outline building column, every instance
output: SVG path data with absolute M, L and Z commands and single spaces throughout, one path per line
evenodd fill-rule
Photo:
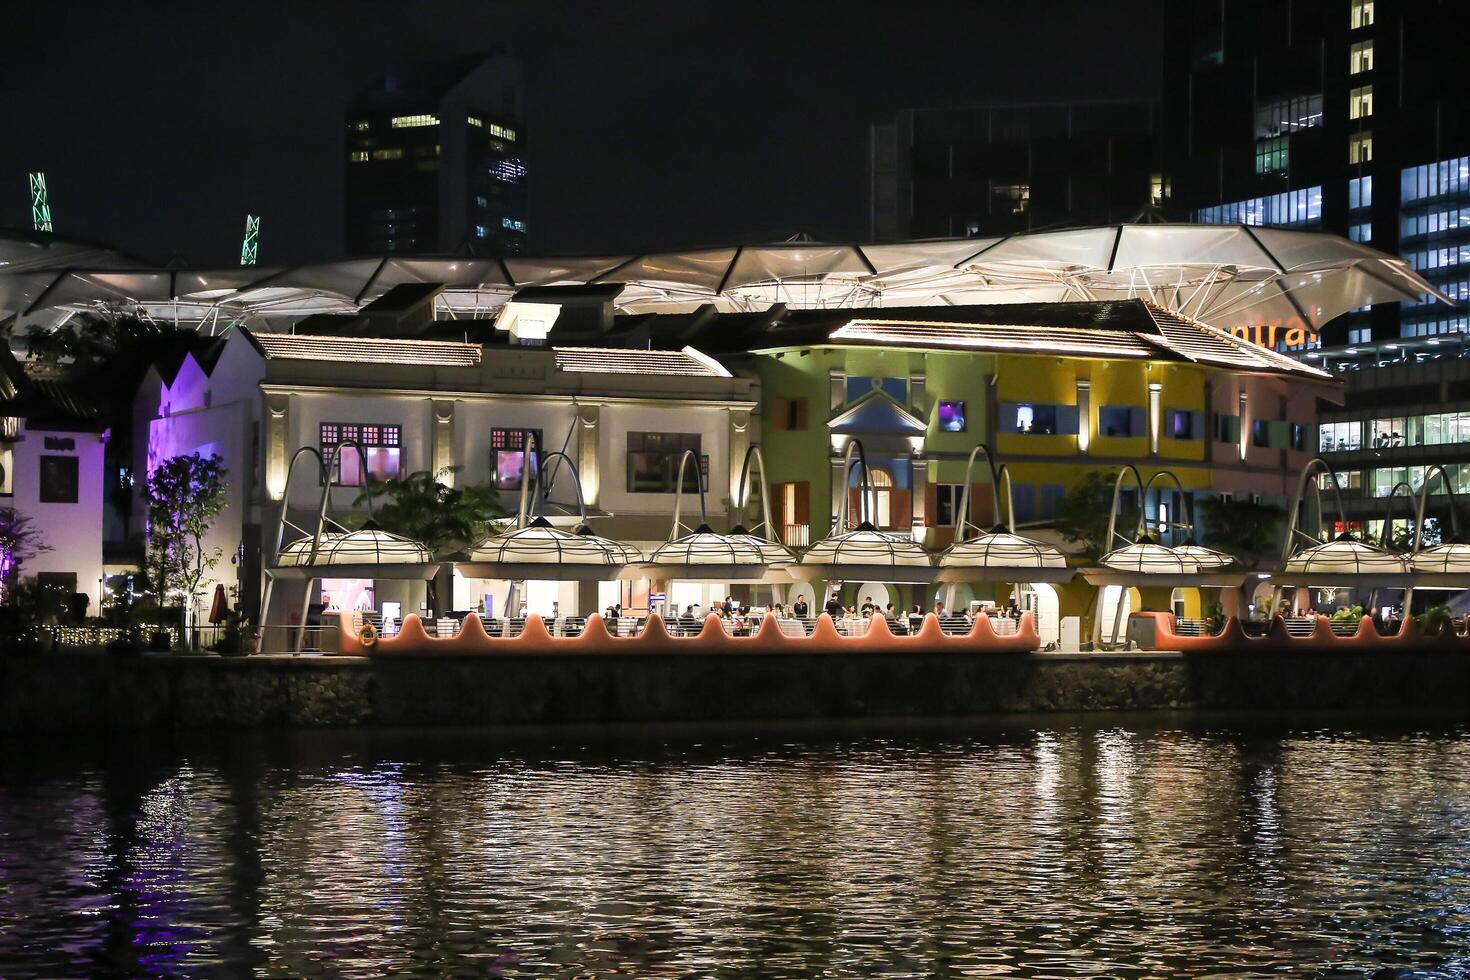
M 1084 455 L 1088 453 L 1092 434 L 1092 415 L 1090 405 L 1090 380 L 1078 379 L 1076 383 L 1076 403 L 1078 414 L 1078 423 L 1077 444 L 1079 453 Z
M 286 395 L 268 395 L 265 400 L 266 418 L 265 453 L 265 480 L 267 495 L 270 500 L 280 500 L 285 491 L 289 461 L 288 441 L 290 397 Z
M 455 484 L 453 439 L 456 402 L 448 400 L 432 400 L 431 405 L 431 436 L 430 443 L 431 471 L 439 482 L 451 487 Z
M 751 413 L 747 410 L 729 409 L 727 413 L 728 435 L 728 460 L 727 473 L 728 493 L 726 507 L 728 514 L 733 515 L 738 507 L 742 466 L 751 441 L 750 437 Z
M 575 406 L 576 416 L 576 445 L 577 467 L 585 504 L 589 509 L 597 506 L 600 494 L 600 421 L 601 405 L 579 403 Z
M 1161 398 L 1162 384 L 1158 382 L 1149 382 L 1148 387 L 1148 415 L 1149 437 L 1149 452 L 1151 456 L 1159 456 L 1160 433 L 1162 425 L 1162 413 Z

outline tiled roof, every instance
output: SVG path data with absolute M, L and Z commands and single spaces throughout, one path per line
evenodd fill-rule
M 729 373 L 716 362 L 691 348 L 680 350 L 654 350 L 630 348 L 559 347 L 555 349 L 556 368 L 564 372 L 701 377 L 730 377 Z
M 336 337 L 252 332 L 251 336 L 267 358 L 340 362 L 345 363 L 372 363 L 452 367 L 477 365 L 481 359 L 481 349 L 478 345 L 454 342 L 358 337 Z

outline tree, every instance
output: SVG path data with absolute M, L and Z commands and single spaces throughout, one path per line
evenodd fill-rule
M 178 592 L 184 595 L 184 624 L 186 631 L 192 624 L 193 608 L 204 574 L 217 565 L 221 556 L 219 548 L 207 553 L 202 540 L 225 505 L 225 469 L 219 456 L 212 453 L 207 459 L 195 453 L 168 458 L 149 475 L 147 483 L 148 555 L 149 569 L 161 609 L 168 595 Z
M 359 506 L 386 498 L 387 502 L 379 505 L 373 516 L 383 530 L 419 541 L 437 555 L 453 547 L 466 545 L 482 535 L 490 521 L 506 515 L 494 489 L 488 486 L 450 487 L 439 479 L 457 473 L 459 468 L 447 468 L 438 472 L 415 471 L 402 478 L 371 482 L 354 503 Z M 427 601 L 432 614 L 437 615 L 439 608 L 436 582 L 432 579 L 427 582 Z
M 1203 544 L 1247 562 L 1279 554 L 1282 544 L 1286 514 L 1283 508 L 1270 504 L 1253 502 L 1247 499 L 1229 499 L 1215 497 L 1202 500 L 1197 504 L 1206 529 Z
M 52 549 L 43 539 L 38 528 L 34 527 L 30 517 L 12 507 L 0 507 L 0 602 L 8 602 L 15 583 L 19 578 L 21 569 L 25 562 Z
M 1054 527 L 1065 541 L 1081 546 L 1082 553 L 1094 559 L 1112 548 L 1113 542 L 1106 541 L 1116 477 L 1097 471 L 1090 471 L 1070 489 L 1060 502 L 1056 512 Z M 1117 530 L 1126 535 L 1132 533 L 1136 527 L 1138 515 L 1136 507 L 1129 508 L 1125 500 L 1123 511 L 1118 514 Z

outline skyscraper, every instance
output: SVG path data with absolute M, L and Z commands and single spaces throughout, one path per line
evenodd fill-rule
M 432 65 L 417 65 L 380 76 L 351 103 L 345 115 L 343 245 L 347 255 L 454 253 L 513 254 L 524 251 L 527 238 L 527 177 L 521 64 L 503 52 Z

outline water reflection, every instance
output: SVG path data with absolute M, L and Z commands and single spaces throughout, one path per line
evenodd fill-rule
M 368 735 L 179 748 L 130 743 L 36 759 L 12 753 L 0 770 L 0 959 L 5 977 L 75 975 L 164 976 L 251 972 L 266 976 L 644 976 L 1116 976 L 1395 969 L 1455 977 L 1470 969 L 1470 735 L 1461 728 L 1351 733 L 1061 726 L 1044 730 L 769 740 L 649 741 L 603 748 L 553 743 L 509 745 L 448 732 L 410 741 Z

